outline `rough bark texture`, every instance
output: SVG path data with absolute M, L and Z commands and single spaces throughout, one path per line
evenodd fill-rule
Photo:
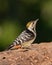
M 48 43 L 43 43 L 37 44 L 33 44 L 30 49 L 26 50 L 28 49 L 24 49 L 12 50 L 0 52 L 0 65 L 52 65 L 52 42 Z

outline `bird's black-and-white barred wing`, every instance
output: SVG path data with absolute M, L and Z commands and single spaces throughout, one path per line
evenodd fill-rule
M 33 37 L 34 39 L 34 34 L 28 30 L 26 30 L 22 32 L 18 37 L 18 38 L 15 39 L 13 43 L 20 44 L 26 42 L 24 41 L 28 41 L 32 39 Z
M 25 42 L 26 41 L 28 41 L 32 39 L 33 37 L 34 39 L 34 35 L 31 31 L 27 30 L 24 30 L 26 31 L 23 31 L 19 37 L 18 36 L 17 40 L 18 38 Z
M 13 42 L 9 47 L 9 49 L 13 47 L 13 46 L 20 45 L 21 45 L 25 42 L 27 42 L 31 40 L 35 37 L 33 33 L 32 32 L 28 30 L 24 30 Z

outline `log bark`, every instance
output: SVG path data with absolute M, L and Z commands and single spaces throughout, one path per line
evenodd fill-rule
M 32 46 L 28 49 L 21 49 L 11 50 L 0 52 L 0 65 L 52 65 L 52 42 L 47 42 L 49 43 L 46 42 L 44 43 L 36 44 L 32 44 Z

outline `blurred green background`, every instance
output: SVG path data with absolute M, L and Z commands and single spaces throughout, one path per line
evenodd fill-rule
M 13 41 L 25 28 L 26 23 L 31 20 L 35 20 L 35 19 L 39 18 L 39 21 L 37 23 L 37 29 L 36 27 L 37 33 L 37 37 L 35 41 L 36 42 L 38 43 L 43 42 L 48 42 L 52 41 L 52 0 L 0 0 L 0 51 L 6 49 L 4 48 L 9 47 L 7 46 L 13 42 Z

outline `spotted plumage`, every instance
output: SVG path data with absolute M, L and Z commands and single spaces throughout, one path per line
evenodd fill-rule
M 32 42 L 33 44 L 33 42 L 36 38 L 36 28 L 35 30 L 36 26 L 36 22 L 39 20 L 37 18 L 37 20 L 29 22 L 26 26 L 26 29 L 18 36 L 8 48 L 9 49 L 15 49 L 23 47 L 27 47 L 31 45 Z

